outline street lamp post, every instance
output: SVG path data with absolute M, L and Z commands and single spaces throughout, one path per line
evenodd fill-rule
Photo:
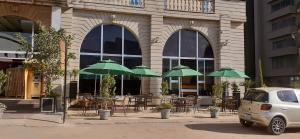
M 63 123 L 65 123 L 66 119 L 66 112 L 67 108 L 66 99 L 67 80 L 67 61 L 68 63 L 67 58 L 67 48 L 65 45 L 64 49 L 65 49 L 64 65 L 64 83 L 63 94 L 64 92 L 63 99 L 63 103 L 64 101 L 63 106 Z

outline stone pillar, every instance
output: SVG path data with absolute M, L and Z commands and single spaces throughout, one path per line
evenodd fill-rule
M 221 15 L 220 18 L 220 37 L 219 52 L 219 57 L 217 63 L 217 67 L 218 69 L 224 67 L 231 67 L 231 58 L 230 53 L 231 55 L 230 44 L 230 34 L 231 25 L 230 16 L 226 15 Z
M 65 30 L 67 34 L 68 34 L 72 35 L 72 31 L 73 17 L 73 8 L 68 8 L 66 9 L 62 9 L 61 18 L 60 23 L 61 21 L 61 28 Z M 71 44 L 72 46 L 68 49 L 68 53 L 74 53 L 76 57 L 77 58 L 73 60 L 69 60 L 68 65 L 68 69 L 66 70 L 70 71 L 74 69 L 78 69 L 79 71 L 79 59 L 78 48 Z M 70 87 L 69 87 L 71 78 L 70 80 L 70 76 L 67 76 L 67 86 L 66 93 L 68 97 L 69 95 L 69 91 Z M 77 89 L 77 95 L 79 92 L 78 93 L 79 88 L 79 83 Z M 77 80 L 79 80 L 79 76 L 77 76 Z
M 151 18 L 151 37 L 150 44 L 151 42 L 150 53 L 150 66 L 153 70 L 162 72 L 162 54 L 163 48 L 161 40 L 162 35 L 163 17 L 162 15 L 152 15 Z M 150 81 L 150 94 L 151 92 L 154 96 L 158 96 L 160 94 L 161 82 L 161 78 L 151 78 Z

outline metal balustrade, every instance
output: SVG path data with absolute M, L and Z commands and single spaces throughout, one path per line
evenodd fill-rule
M 116 5 L 124 6 L 135 7 L 144 7 L 144 1 L 146 0 L 80 0 L 80 2 L 84 2 L 97 3 L 105 4 Z
M 214 0 L 165 0 L 165 8 L 166 10 L 179 11 L 193 12 L 210 13 L 214 13 L 214 10 L 215 4 Z

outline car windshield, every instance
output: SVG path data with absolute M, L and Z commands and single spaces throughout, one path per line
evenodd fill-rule
M 267 92 L 259 90 L 249 90 L 245 95 L 244 100 L 254 101 L 259 102 L 263 102 L 265 103 L 269 101 L 269 96 Z

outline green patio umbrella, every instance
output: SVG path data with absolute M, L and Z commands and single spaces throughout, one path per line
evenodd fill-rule
M 131 70 L 133 71 L 134 75 L 141 77 L 160 77 L 161 75 L 161 74 L 154 71 L 147 67 L 147 66 L 142 65 L 140 66 L 133 67 L 135 68 Z
M 140 66 L 133 67 L 135 68 L 133 69 L 132 70 L 135 76 L 139 76 L 141 79 L 140 94 L 141 94 L 142 87 L 143 83 L 142 77 L 160 77 L 161 75 L 161 74 L 154 71 L 147 67 L 147 66 L 142 65 Z
M 228 67 L 224 67 L 226 68 L 222 68 L 213 72 L 210 73 L 206 76 L 221 77 L 236 78 L 249 78 L 245 73 Z M 226 92 L 228 92 L 228 87 L 226 84 Z M 225 92 L 225 96 L 227 95 Z M 225 103 L 224 101 L 223 103 Z
M 180 86 L 179 95 L 180 97 L 180 93 L 182 98 L 183 95 L 182 90 L 182 86 L 181 77 L 195 76 L 199 76 L 203 75 L 203 74 L 197 71 L 192 69 L 187 66 L 180 65 L 173 68 L 173 69 L 163 74 L 163 77 L 179 77 L 179 82 Z
M 133 72 L 129 69 L 126 67 L 119 64 L 112 60 L 102 60 L 104 61 L 100 61 L 100 63 L 98 63 L 91 65 L 83 70 L 86 72 L 88 72 L 96 74 L 105 74 L 120 75 L 129 74 L 133 74 Z
M 163 77 L 181 77 L 194 76 L 198 76 L 203 75 L 203 74 L 195 70 L 191 69 L 187 66 L 180 65 L 173 68 L 173 69 L 163 74 Z
M 238 78 L 249 78 L 245 73 L 231 68 L 225 67 L 227 68 L 222 68 L 213 72 L 209 73 L 207 76 L 219 77 L 223 77 Z

